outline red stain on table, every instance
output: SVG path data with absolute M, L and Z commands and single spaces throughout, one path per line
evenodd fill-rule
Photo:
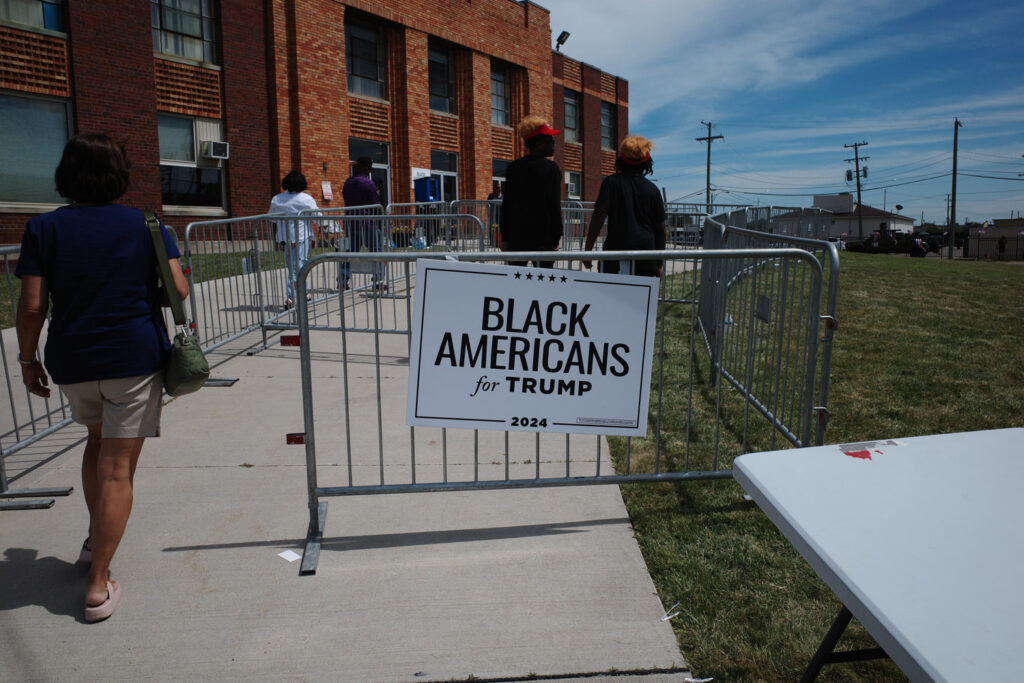
M 862 450 L 845 452 L 843 453 L 848 456 L 856 458 L 863 459 L 871 460 L 871 456 L 870 452 L 866 449 Z

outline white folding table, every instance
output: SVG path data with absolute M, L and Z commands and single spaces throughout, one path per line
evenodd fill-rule
M 853 659 L 831 651 L 853 613 L 890 658 L 914 681 L 1024 681 L 1024 516 L 1020 513 L 1024 487 L 1024 429 L 1016 428 L 918 437 L 747 454 L 734 460 L 735 478 L 834 592 L 845 606 L 804 677 L 812 681 L 824 663 Z

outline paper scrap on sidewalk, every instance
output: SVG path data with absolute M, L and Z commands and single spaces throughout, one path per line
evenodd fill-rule
M 673 612 L 674 609 L 679 606 L 680 602 L 676 602 L 667 610 L 660 620 L 664 622 L 678 615 L 680 611 Z
M 289 562 L 293 562 L 301 558 L 301 555 L 298 554 L 291 550 L 287 550 L 277 554 L 281 557 Z

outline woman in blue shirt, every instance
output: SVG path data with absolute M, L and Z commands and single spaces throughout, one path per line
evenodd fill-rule
M 109 575 L 109 566 L 123 534 L 131 510 L 135 467 L 146 436 L 159 436 L 163 365 L 170 346 L 161 311 L 156 257 L 143 212 L 113 202 L 124 194 L 129 184 L 129 165 L 123 147 L 102 134 L 80 134 L 68 141 L 55 174 L 56 190 L 73 203 L 27 221 L 15 275 L 23 281 L 16 323 L 24 384 L 33 395 L 49 397 L 47 372 L 68 399 L 73 419 L 89 428 L 82 469 L 83 492 L 90 515 L 90 530 L 79 559 L 92 564 L 86 579 L 85 620 L 98 621 L 112 615 L 123 590 Z M 185 300 L 189 288 L 177 260 L 180 255 L 172 233 L 161 225 L 177 296 Z M 48 309 L 51 313 L 45 349 L 45 367 L 37 360 L 38 346 Z

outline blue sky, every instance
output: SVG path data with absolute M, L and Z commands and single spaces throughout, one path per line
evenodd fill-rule
M 1024 210 L 1024 143 L 1024 3 L 1018 1 L 850 0 L 540 0 L 551 13 L 552 36 L 566 29 L 572 34 L 562 49 L 563 53 L 629 80 L 630 131 L 654 140 L 655 182 L 674 200 L 704 202 L 706 146 L 694 139 L 708 134 L 701 120 L 714 123 L 713 133 L 725 136 L 712 144 L 711 181 L 716 202 L 809 206 L 813 195 L 856 190 L 856 183 L 844 181 L 854 152 L 843 145 L 868 141 L 861 149 L 869 175 L 862 183 L 864 204 L 892 210 L 900 203 L 903 215 L 944 224 L 952 179 L 954 118 L 960 119 L 956 214 L 959 222 L 1005 217 Z

